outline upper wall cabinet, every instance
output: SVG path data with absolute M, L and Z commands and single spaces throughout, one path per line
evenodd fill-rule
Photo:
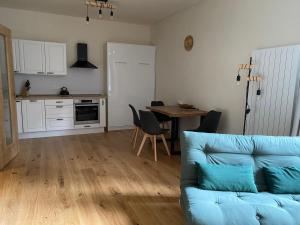
M 45 74 L 45 53 L 44 42 L 32 41 L 23 40 L 19 40 L 20 56 L 20 62 L 21 68 L 20 73 L 41 75 Z
M 66 44 L 58 43 L 52 43 L 46 42 L 45 45 L 46 66 L 46 71 L 47 75 L 65 75 L 67 74 L 66 57 Z
M 41 75 L 67 75 L 66 54 L 66 44 L 60 43 L 45 42 L 24 40 L 19 40 L 13 39 L 14 57 L 14 64 L 16 64 L 15 69 L 16 72 L 24 74 Z
M 19 40 L 15 39 L 12 40 L 13 54 L 13 64 L 14 72 L 18 73 L 19 71 L 20 73 L 20 61 L 19 46 Z

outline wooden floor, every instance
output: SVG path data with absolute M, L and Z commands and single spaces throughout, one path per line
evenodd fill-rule
M 136 151 L 132 150 L 130 143 L 130 132 L 124 131 L 105 134 L 96 134 L 24 140 L 20 142 L 21 152 L 0 174 L 0 225 L 117 225 L 180 225 L 185 223 L 178 201 L 179 197 L 179 175 L 180 161 L 178 156 L 168 157 L 164 151 L 162 143 L 158 143 L 158 162 L 154 163 L 150 143 L 145 146 L 140 158 L 136 157 Z

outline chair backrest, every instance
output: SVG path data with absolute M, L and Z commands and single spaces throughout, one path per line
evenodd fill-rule
M 160 101 L 152 101 L 151 104 L 151 106 L 164 106 L 164 102 Z
M 147 133 L 152 135 L 156 135 L 160 134 L 161 130 L 159 123 L 156 118 L 154 114 L 152 112 L 148 111 L 144 111 L 140 110 L 139 112 L 140 116 L 141 127 L 143 131 Z
M 140 127 L 141 127 L 140 120 L 138 115 L 134 107 L 130 104 L 129 105 L 130 109 L 131 108 L 133 116 L 133 122 L 135 126 Z
M 192 132 L 183 132 L 181 139 L 181 166 L 182 170 L 181 177 L 181 186 L 198 186 L 198 172 L 195 162 L 202 164 L 216 164 L 239 165 L 251 165 L 254 173 L 257 186 L 260 191 L 266 191 L 266 186 L 265 181 L 263 178 L 262 168 L 266 166 L 278 166 L 282 167 L 291 166 L 300 166 L 300 137 L 279 137 L 257 136 L 247 136 L 223 134 L 215 134 Z
M 212 110 L 213 111 L 209 111 L 207 115 L 197 131 L 201 132 L 212 133 L 216 133 L 219 125 L 220 119 L 222 114 L 223 113 Z

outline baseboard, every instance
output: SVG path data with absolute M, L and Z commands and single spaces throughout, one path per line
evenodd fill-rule
M 40 138 L 47 137 L 49 137 L 65 136 L 74 135 L 85 134 L 98 133 L 102 133 L 104 132 L 104 128 L 88 128 L 86 129 L 79 129 L 69 130 L 57 131 L 43 132 L 25 133 L 19 134 L 19 139 Z
M 108 127 L 108 131 L 112 131 L 123 130 L 127 130 L 134 129 L 134 126 L 122 126 L 118 127 Z

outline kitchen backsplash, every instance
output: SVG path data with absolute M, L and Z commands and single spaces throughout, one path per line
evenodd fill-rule
M 75 68 L 68 68 L 68 76 L 44 76 L 38 75 L 16 74 L 15 77 L 15 82 L 16 94 L 19 95 L 27 79 L 30 80 L 31 86 L 30 94 L 58 94 L 61 87 L 66 86 L 71 94 L 101 94 L 105 93 L 104 78 L 99 69 L 94 70 Z

